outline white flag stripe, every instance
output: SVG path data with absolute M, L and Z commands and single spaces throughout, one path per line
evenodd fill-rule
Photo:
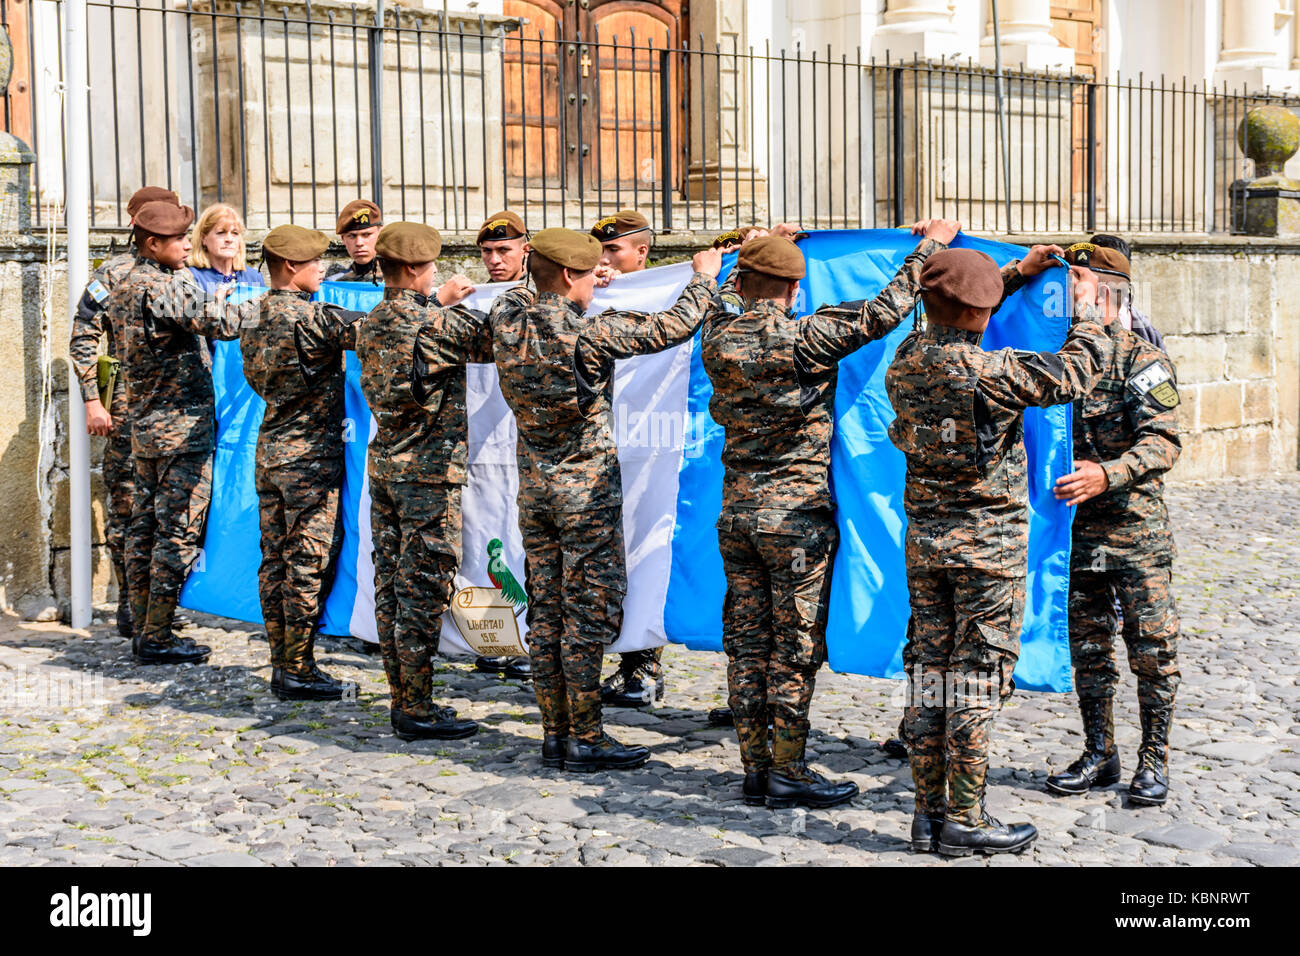
M 611 650 L 618 652 L 659 646 L 667 642 L 663 620 L 671 563 L 671 541 L 676 518 L 678 479 L 686 430 L 691 346 L 689 342 L 657 355 L 617 362 L 614 389 L 614 428 L 622 474 L 624 527 L 628 583 L 622 634 Z M 486 545 L 493 537 L 502 539 L 507 567 L 528 588 L 517 507 L 518 481 L 515 422 L 498 387 L 496 369 L 491 365 L 471 365 L 467 370 L 469 477 L 462 498 L 462 563 L 456 586 L 488 586 Z M 621 276 L 609 288 L 597 290 L 589 315 L 611 308 L 656 312 L 672 307 L 693 272 L 687 263 Z M 375 641 L 369 482 L 363 488 L 359 523 L 363 543 L 358 556 L 358 594 L 352 617 L 352 634 Z M 473 654 L 448 613 L 444 615 L 439 650 L 451 654 Z M 487 312 L 494 297 L 512 284 L 480 285 L 464 304 Z

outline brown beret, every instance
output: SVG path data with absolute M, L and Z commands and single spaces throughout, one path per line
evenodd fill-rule
M 992 258 L 984 252 L 970 249 L 943 249 L 931 255 L 923 265 L 920 277 L 920 290 L 958 304 L 975 308 L 994 308 L 1002 301 L 1004 284 L 998 267 Z
M 307 262 L 322 256 L 328 247 L 330 241 L 326 235 L 319 231 L 290 224 L 274 227 L 265 237 L 262 244 L 263 250 L 289 262 Z
M 777 278 L 793 281 L 805 278 L 806 267 L 803 255 L 794 242 L 784 237 L 768 235 L 749 242 L 740 250 L 737 265 L 744 272 L 756 272 Z
M 418 265 L 433 261 L 439 256 L 442 244 L 440 233 L 430 226 L 412 222 L 396 222 L 383 227 L 376 241 L 375 250 L 378 257 L 400 263 Z
M 493 241 L 514 239 L 526 236 L 527 232 L 523 219 L 517 214 L 509 210 L 496 213 L 487 219 L 480 228 L 475 242 L 479 244 L 485 241 Z
M 336 234 L 341 235 L 351 231 L 383 225 L 381 209 L 371 201 L 363 199 L 356 199 L 344 206 L 339 214 L 336 225 Z
M 147 203 L 157 201 L 167 202 L 176 206 L 180 205 L 179 197 L 174 191 L 160 187 L 146 186 L 133 193 L 128 202 L 126 208 L 129 217 L 134 218 L 140 209 Z
M 146 202 L 137 212 L 134 219 L 135 227 L 157 236 L 168 237 L 184 234 L 195 220 L 194 210 L 187 206 L 179 206 L 172 202 L 161 200 Z
M 536 233 L 530 241 L 533 251 L 554 262 L 561 267 L 583 272 L 591 270 L 599 263 L 602 253 L 601 243 L 592 236 L 563 228 L 549 228 Z
M 636 232 L 649 229 L 649 224 L 645 217 L 634 210 L 625 209 L 597 221 L 591 229 L 591 235 L 595 237 L 602 242 L 608 242 Z
M 1129 280 L 1131 273 L 1130 260 L 1117 250 L 1087 242 L 1080 242 L 1069 246 L 1064 257 L 1069 264 L 1085 267 L 1097 273 L 1119 276 Z

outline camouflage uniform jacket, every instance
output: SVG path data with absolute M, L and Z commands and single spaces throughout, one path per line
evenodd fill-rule
M 97 363 L 101 336 L 107 336 L 107 355 L 121 360 L 123 356 L 121 321 L 115 322 L 107 308 L 112 290 L 128 275 L 136 260 L 131 253 L 122 253 L 102 263 L 92 275 L 78 303 L 70 338 L 69 355 L 85 401 L 99 400 Z M 117 429 L 126 421 L 127 408 L 125 376 L 119 371 L 108 410 Z
M 982 334 L 932 323 L 907 335 L 886 374 L 886 390 L 897 417 L 889 428 L 890 439 L 906 456 L 907 472 L 904 505 L 908 520 L 904 553 L 909 566 L 954 567 L 1012 576 L 1023 574 L 1027 566 L 1028 528 L 1027 456 L 1023 440 L 1023 412 L 1026 407 L 1060 404 L 1084 397 L 1099 379 L 1110 344 L 1108 332 L 1096 319 L 1095 310 L 1086 309 L 1058 353 L 1004 349 L 987 353 L 978 346 Z
M 268 405 L 259 430 L 256 455 L 259 468 L 278 467 L 298 461 L 341 457 L 343 452 L 344 383 L 343 352 L 355 348 L 356 323 L 364 313 L 351 312 L 329 304 L 310 301 L 311 292 L 272 289 L 261 298 L 259 311 L 242 324 L 240 340 L 244 375 L 251 387 Z
M 621 478 L 613 429 L 612 401 L 614 360 L 659 352 L 689 339 L 700 324 L 718 288 L 714 279 L 696 272 L 671 310 L 655 313 L 610 310 L 588 319 L 579 305 L 564 297 L 546 291 L 535 297 L 526 289 L 514 289 L 498 297 L 489 317 L 502 393 L 515 416 L 518 430 L 520 497 L 531 499 L 539 510 L 569 513 L 622 505 Z
M 1163 475 L 1177 462 L 1181 447 L 1175 411 L 1179 401 L 1174 368 L 1166 353 L 1117 325 L 1112 328 L 1111 345 L 1102 367 L 1102 377 L 1092 391 L 1074 405 L 1074 459 L 1100 462 L 1109 482 L 1108 491 L 1080 505 L 1074 518 L 1072 551 L 1090 563 L 1100 554 L 1114 566 L 1147 566 L 1171 563 L 1175 550 L 1163 497 Z
M 351 261 L 346 264 L 339 264 L 333 267 L 326 275 L 324 281 L 345 282 L 368 282 L 374 285 L 383 285 L 382 273 L 378 266 L 377 256 L 365 265 L 359 265 Z
M 915 306 L 921 268 L 928 256 L 946 246 L 926 239 L 908 256 L 892 280 L 875 299 L 824 307 L 800 320 L 770 300 L 748 303 L 748 310 L 737 316 L 725 308 L 714 310 L 705 323 L 701 340 L 701 358 L 715 388 L 709 405 L 713 419 L 725 429 L 723 508 L 831 509 L 828 476 L 838 362 L 867 343 L 888 335 Z
M 184 270 L 174 271 L 142 256 L 111 294 L 107 311 L 122 317 L 127 396 L 132 425 L 132 451 L 135 456 L 148 458 L 213 451 L 215 444 L 215 404 L 209 349 L 204 337 L 225 340 L 237 338 L 242 319 L 255 313 L 259 303 L 254 299 L 235 306 L 204 292 Z
M 491 362 L 490 333 L 481 316 L 463 308 L 441 308 L 436 299 L 411 290 L 386 288 L 383 299 L 357 327 L 355 350 L 361 365 L 361 386 L 379 427 L 370 445 L 368 463 L 371 477 L 379 480 L 463 484 L 467 481 L 468 427 L 464 365 L 468 362 Z

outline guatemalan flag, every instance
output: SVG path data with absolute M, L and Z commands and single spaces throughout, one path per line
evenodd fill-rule
M 694 650 L 721 651 L 721 611 L 726 586 L 714 525 L 721 509 L 723 432 L 707 413 L 712 389 L 700 359 L 698 338 L 662 353 L 616 363 L 613 414 L 622 476 L 628 584 L 623 629 L 614 652 L 678 642 Z M 884 391 L 884 374 L 897 346 L 913 325 L 909 317 L 887 338 L 864 347 L 840 363 L 830 475 L 841 541 L 834 567 L 827 638 L 829 666 L 838 671 L 882 677 L 903 677 L 901 656 L 909 610 L 903 559 L 905 461 L 886 435 L 893 414 Z M 261 623 L 256 584 L 260 552 L 252 461 L 264 404 L 244 382 L 238 342 L 218 343 L 214 360 L 218 429 L 212 500 L 203 553 L 186 583 L 181 602 L 188 608 Z M 1017 685 L 1032 690 L 1070 690 L 1067 595 L 1071 510 L 1051 496 L 1055 479 L 1072 471 L 1071 409 L 1068 405 L 1026 412 L 1030 507 L 1029 580 Z M 489 587 L 487 543 L 500 538 L 506 565 L 522 581 L 524 561 L 515 500 L 518 487 L 515 422 L 499 391 L 494 365 L 473 365 L 466 369 L 469 422 L 469 479 L 463 494 L 463 560 L 458 585 Z M 322 632 L 376 640 L 366 447 L 376 428 L 360 389 L 359 363 L 349 352 L 346 363 L 345 475 L 341 498 L 343 550 L 322 623 Z M 903 230 L 815 231 L 799 243 L 809 266 L 798 308 L 804 314 L 823 304 L 874 297 L 891 278 L 918 240 Z M 1057 350 L 1068 332 L 1061 273 L 1050 270 L 1006 302 L 991 322 L 983 347 Z M 689 263 L 626 274 L 598 293 L 591 307 L 655 311 L 670 308 L 692 274 Z M 357 283 L 325 283 L 320 296 L 345 308 L 368 312 L 380 299 L 381 289 Z M 953 245 L 986 251 L 1000 264 L 1025 254 L 1022 248 L 960 235 Z M 449 614 L 444 616 L 440 650 L 455 654 L 472 653 Z M 485 311 L 505 285 L 481 286 L 465 304 Z

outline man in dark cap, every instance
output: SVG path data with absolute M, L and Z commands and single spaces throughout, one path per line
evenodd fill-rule
M 868 342 L 887 336 L 913 309 L 922 265 L 952 240 L 960 226 L 955 221 L 933 220 L 925 225 L 925 237 L 876 299 L 824 307 L 801 321 L 792 311 L 805 270 L 804 258 L 792 240 L 775 234 L 744 243 L 737 261 L 737 292 L 745 303 L 741 314 L 719 309 L 712 312 L 702 331 L 701 357 L 714 389 L 709 411 L 725 431 L 723 505 L 718 523 L 719 543 L 728 585 L 723 614 L 723 645 L 728 657 L 729 702 L 745 769 L 744 800 L 751 805 L 829 807 L 848 801 L 859 792 L 854 782 L 833 783 L 807 766 L 805 752 L 815 677 L 826 656 L 825 630 L 832 564 L 838 539 L 829 484 L 829 463 L 838 362 Z
M 563 229 L 548 229 L 533 235 L 529 267 L 537 292 L 521 286 L 498 297 L 489 318 L 502 393 L 515 415 L 519 436 L 519 513 L 527 564 L 529 644 L 535 690 L 544 728 L 543 764 L 580 772 L 638 767 L 650 757 L 646 747 L 625 747 L 602 731 L 600 675 L 603 650 L 619 637 L 626 584 L 620 469 L 613 435 L 612 376 L 615 359 L 660 352 L 693 336 L 715 294 L 721 254 L 709 249 L 694 256 L 695 273 L 672 310 L 654 314 L 608 311 L 590 320 L 585 316 L 594 292 L 601 248 L 595 237 Z
M 526 264 L 529 247 L 526 227 L 521 217 L 516 213 L 506 210 L 492 215 L 481 226 L 476 239 L 482 261 L 491 282 L 523 282 L 527 277 Z
M 357 199 L 346 204 L 340 212 L 336 224 L 336 230 L 350 258 L 350 263 L 337 265 L 326 274 L 326 281 L 353 282 L 369 282 L 375 285 L 382 285 L 382 278 L 377 266 L 376 255 L 376 241 L 383 224 L 381 209 L 373 202 L 365 199 Z
M 255 302 L 230 306 L 223 292 L 211 297 L 183 272 L 191 247 L 187 232 L 195 217 L 192 209 L 164 200 L 145 203 L 134 216 L 134 235 L 138 256 L 132 269 L 111 293 L 107 311 L 123 317 L 124 365 L 136 488 L 125 552 L 125 564 L 135 625 L 134 656 L 141 663 L 196 663 L 206 659 L 211 649 L 173 635 L 176 604 L 188 567 L 197 554 L 210 497 L 212 456 L 215 446 L 215 400 L 206 338 L 236 339 L 242 319 L 256 310 Z
M 476 733 L 479 725 L 432 701 L 432 660 L 440 637 L 440 620 L 450 603 L 461 556 L 461 493 L 468 474 L 465 362 L 491 362 L 490 335 L 480 319 L 456 305 L 474 290 L 471 281 L 460 275 L 437 287 L 436 259 L 442 247 L 439 232 L 421 224 L 400 221 L 384 227 L 375 245 L 385 284 L 384 298 L 358 326 L 355 348 L 361 367 L 361 386 L 379 427 L 368 450 L 375 577 L 375 611 L 380 647 L 392 697 L 390 722 L 401 739 L 459 739 Z
M 1164 338 L 1147 317 L 1135 307 L 1130 294 L 1128 304 L 1121 309 L 1120 320 L 1124 327 L 1140 338 L 1166 352 Z M 1088 244 L 1117 251 L 1127 260 L 1131 262 L 1132 257 L 1130 244 L 1120 237 L 1108 234 L 1095 234 L 1088 240 Z
M 492 282 L 525 282 L 527 278 L 526 264 L 529 248 L 526 226 L 519 214 L 506 210 L 494 214 L 484 221 L 477 235 L 477 242 L 483 264 Z M 484 656 L 476 657 L 475 668 L 480 672 L 500 674 L 506 679 L 531 679 L 531 665 L 528 657 Z
M 338 505 L 344 466 L 344 385 L 343 352 L 354 348 L 356 323 L 363 315 L 310 299 L 320 286 L 324 272 L 322 257 L 330 242 L 323 232 L 285 224 L 269 231 L 261 246 L 270 274 L 270 290 L 241 328 L 240 344 L 245 379 L 266 404 L 256 446 L 255 482 L 258 496 L 262 559 L 258 574 L 260 600 L 270 649 L 272 671 L 271 689 L 280 699 L 339 700 L 347 687 L 318 668 L 313 657 L 317 627 L 342 542 Z
M 88 434 L 107 438 L 102 459 L 102 475 L 107 494 L 104 533 L 118 589 L 117 629 L 123 637 L 132 638 L 134 631 L 124 561 L 124 544 L 131 513 L 134 485 L 129 418 L 127 412 L 125 373 L 119 368 L 123 356 L 122 325 L 106 309 L 112 290 L 124 279 L 135 263 L 136 254 L 128 249 L 97 266 L 79 300 L 70 335 L 69 356 L 82 391 Z M 144 203 L 163 200 L 179 206 L 179 199 L 173 191 L 148 185 L 134 192 L 126 206 L 131 223 Z M 106 372 L 115 367 L 107 409 L 100 395 L 100 369 L 99 343 L 106 336 L 106 357 L 118 365 L 107 365 Z
M 1113 650 L 1117 634 L 1124 638 L 1129 668 L 1137 677 L 1142 736 L 1137 770 L 1129 788 L 1129 801 L 1139 805 L 1161 805 L 1168 796 L 1168 738 L 1179 674 L 1176 653 L 1179 623 L 1171 591 L 1171 567 L 1175 551 L 1163 497 L 1163 478 L 1180 454 L 1176 409 L 1179 403 L 1174 366 L 1163 351 L 1123 327 L 1123 313 L 1131 301 L 1129 260 L 1117 249 L 1098 245 L 1086 250 L 1071 246 L 1068 260 L 1088 267 L 1100 279 L 1100 306 L 1113 323 L 1100 383 L 1074 407 L 1074 472 L 1057 480 L 1055 496 L 1078 508 L 1072 526 L 1070 585 L 1070 648 L 1085 737 L 1084 753 L 1065 770 L 1047 778 L 1048 791 L 1072 795 L 1118 782 L 1122 770 L 1115 742 L 1112 703 L 1119 677 Z
M 602 251 L 600 261 L 594 271 L 598 286 L 604 287 L 619 274 L 637 272 L 645 268 L 654 237 L 648 220 L 640 213 L 634 210 L 626 209 L 600 219 L 592 226 L 591 235 L 600 242 Z
M 1097 383 L 1110 340 L 1096 310 L 1097 279 L 1084 269 L 1074 269 L 1075 322 L 1060 352 L 984 351 L 978 346 L 991 314 L 1005 296 L 1011 277 L 980 251 L 959 249 L 933 254 L 920 274 L 926 321 L 902 341 L 884 379 L 896 417 L 888 430 L 892 441 L 905 455 L 907 467 L 904 507 L 908 519 L 905 553 L 911 609 L 905 662 L 909 668 L 906 728 L 917 803 L 910 836 L 913 850 L 954 856 L 1024 851 L 1038 835 L 1032 824 L 1002 825 L 984 810 L 989 734 L 993 718 L 1012 691 L 1023 613 L 1028 540 L 1027 458 L 1022 436 L 1024 410 L 1081 399 Z M 1043 261 L 1041 254 L 1028 270 L 1022 262 L 1016 274 L 1025 277 Z

